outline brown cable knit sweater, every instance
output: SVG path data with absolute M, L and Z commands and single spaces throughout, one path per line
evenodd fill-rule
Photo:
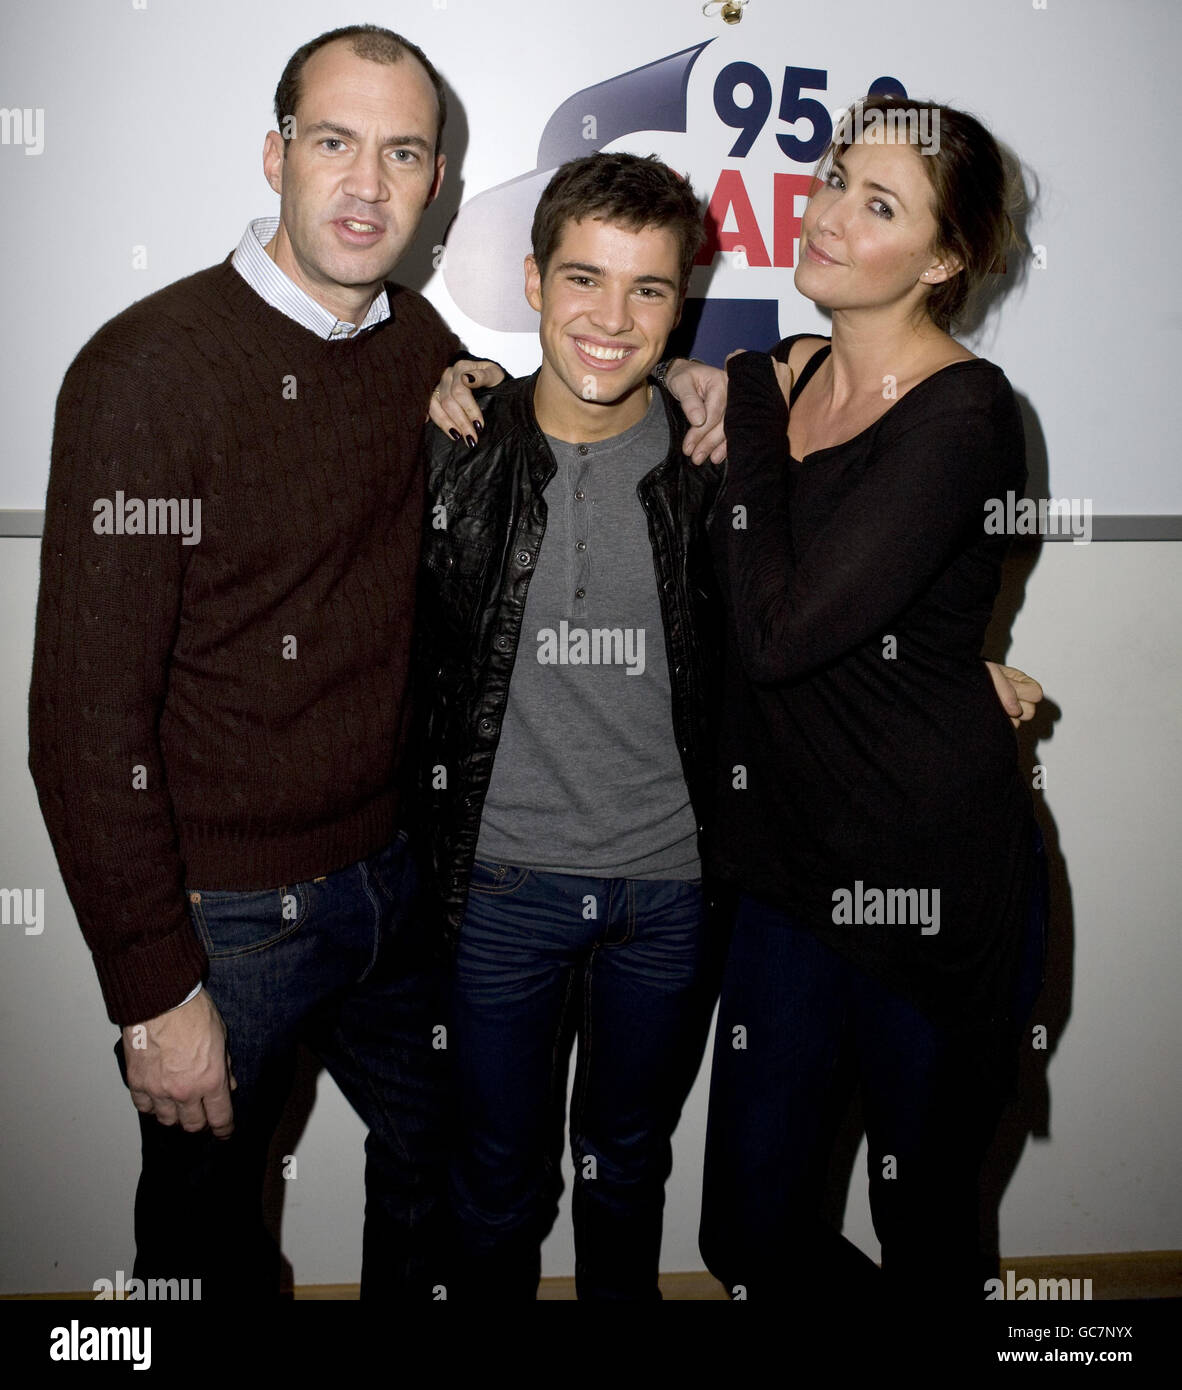
M 429 392 L 459 344 L 426 300 L 390 284 L 391 320 L 346 342 L 325 342 L 265 303 L 226 261 L 134 304 L 102 328 L 75 359 L 59 393 L 47 503 L 30 708 L 30 763 L 47 826 L 113 1021 L 128 1025 L 178 1004 L 205 971 L 205 954 L 189 922 L 184 888 L 269 889 L 331 872 L 375 851 L 391 837 L 398 809 L 395 777 L 406 735 L 409 652 L 423 497 L 419 441 Z M 134 532 L 137 499 L 187 502 L 189 536 L 200 498 L 200 539 Z M 165 523 L 145 505 L 148 527 Z

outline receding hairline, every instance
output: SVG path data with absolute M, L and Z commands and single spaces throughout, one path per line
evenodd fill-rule
M 367 26 L 359 32 L 336 32 L 311 41 L 292 55 L 281 76 L 275 95 L 276 120 L 281 124 L 286 117 L 293 116 L 304 94 L 303 90 L 308 65 L 321 53 L 338 45 L 358 59 L 384 66 L 395 66 L 408 57 L 413 59 L 434 95 L 436 120 L 434 152 L 437 157 L 441 152 L 448 105 L 443 80 L 426 54 L 411 41 L 389 30 Z M 284 154 L 290 141 L 284 134 Z
M 395 44 L 380 35 L 362 34 L 332 39 L 308 56 L 301 68 L 299 78 L 303 78 L 309 65 L 321 54 L 339 46 L 347 47 L 357 58 L 382 66 L 397 66 L 405 59 L 409 59 L 418 68 L 436 100 L 437 114 L 439 110 L 439 101 L 430 72 L 410 49 L 400 44 Z

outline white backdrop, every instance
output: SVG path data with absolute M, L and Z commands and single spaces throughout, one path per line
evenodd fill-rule
M 64 370 L 87 336 L 128 302 L 228 254 L 248 221 L 278 204 L 261 175 L 260 152 L 275 83 L 287 55 L 310 36 L 358 17 L 395 28 L 423 46 L 460 98 L 447 140 L 452 162 L 441 205 L 425 225 L 422 249 L 403 269 L 473 347 L 522 370 L 537 364 L 530 333 L 500 333 L 459 308 L 431 261 L 448 219 L 462 203 L 538 168 L 539 141 L 553 112 L 578 93 L 683 50 L 707 43 L 688 73 L 685 131 L 629 129 L 606 147 L 658 152 L 709 196 L 724 169 L 737 172 L 771 256 L 775 174 L 808 172 L 811 162 L 788 158 L 776 135 L 809 139 L 812 124 L 779 120 L 786 68 L 820 70 L 824 89 L 799 94 L 837 110 L 883 75 L 901 81 L 913 98 L 932 97 L 973 110 L 1026 161 L 1036 200 L 1028 230 L 1046 265 L 1030 271 L 971 345 L 1003 366 L 1035 418 L 1031 485 L 1059 497 L 1091 497 L 1096 513 L 1182 513 L 1182 472 L 1174 466 L 1182 400 L 1170 377 L 1182 319 L 1177 260 L 1166 252 L 1178 208 L 1176 143 L 1164 132 L 1146 149 L 1139 142 L 1175 105 L 1182 7 L 1167 0 L 981 0 L 844 0 L 840 7 L 752 0 L 738 26 L 703 16 L 700 0 L 558 0 L 522 8 L 471 0 L 386 0 L 351 13 L 334 0 L 45 0 L 6 10 L 0 60 L 0 107 L 21 113 L 23 149 L 14 117 L 3 124 L 0 163 L 7 213 L 0 228 L 5 297 L 0 508 L 37 509 L 43 504 L 54 398 Z M 694 294 L 768 301 L 763 318 L 788 334 L 821 322 L 780 267 L 737 269 L 728 254 L 695 273 Z M 729 154 L 739 133 L 715 111 L 715 78 L 734 63 L 754 65 L 767 81 L 768 113 L 745 156 Z M 506 276 L 515 302 L 528 225 L 494 222 L 496 234 L 481 240 L 491 276 Z M 604 126 L 584 149 L 595 149 L 627 101 L 603 89 L 585 108 Z M 733 80 L 723 84 L 737 106 L 751 97 Z

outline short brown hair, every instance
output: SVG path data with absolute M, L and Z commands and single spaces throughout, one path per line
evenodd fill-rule
M 278 128 L 284 139 L 285 153 L 288 137 L 284 130 L 285 120 L 294 116 L 299 100 L 303 69 L 311 56 L 329 43 L 342 39 L 351 40 L 350 47 L 356 56 L 379 64 L 394 64 L 409 55 L 418 61 L 430 79 L 437 101 L 438 119 L 434 154 L 440 153 L 447 111 L 445 89 L 437 71 L 421 49 L 408 40 L 390 30 L 372 25 L 352 25 L 326 32 L 296 50 L 285 67 L 275 92 L 274 107 Z
M 531 231 L 533 253 L 541 276 L 560 241 L 566 222 L 595 218 L 637 231 L 653 226 L 670 230 L 678 244 L 680 265 L 679 296 L 684 298 L 695 257 L 704 239 L 702 215 L 690 184 L 656 157 L 617 152 L 601 152 L 567 162 L 555 172 L 537 204 Z
M 941 253 L 957 257 L 962 270 L 931 289 L 925 304 L 932 322 L 947 332 L 991 271 L 1003 269 L 1007 249 L 1020 243 L 1010 213 L 1017 189 L 998 144 L 988 130 L 971 115 L 951 107 L 901 96 L 872 96 L 854 104 L 837 126 L 837 132 L 818 164 L 818 173 L 825 172 L 838 152 L 851 144 L 862 120 L 872 111 L 929 113 L 930 128 L 939 132 L 931 150 L 917 151 L 932 188 L 932 212 L 936 222 L 936 245 Z

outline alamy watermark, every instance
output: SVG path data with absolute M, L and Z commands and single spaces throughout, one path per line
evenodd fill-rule
M 645 668 L 645 630 L 640 628 L 599 628 L 589 629 L 571 626 L 563 619 L 558 629 L 546 628 L 539 630 L 537 660 L 540 665 L 623 665 L 628 676 L 643 675 Z
M 873 145 L 890 143 L 918 145 L 923 155 L 934 156 L 940 149 L 940 109 L 921 107 L 903 107 L 885 110 L 873 107 L 868 110 L 859 102 L 841 114 L 834 127 L 834 143 L 839 146 L 861 143 Z
M 44 149 L 44 108 L 18 108 L 0 108 L 0 145 L 24 146 L 26 156 L 40 156 Z
M 135 1371 L 150 1369 L 152 1362 L 152 1327 L 100 1326 L 81 1325 L 78 1319 L 72 1319 L 69 1325 L 51 1328 L 49 1356 L 52 1361 L 130 1361 Z
M 940 926 L 940 889 L 866 888 L 861 880 L 856 880 L 852 889 L 840 888 L 833 891 L 832 921 L 838 925 L 889 925 L 918 926 L 924 936 L 939 934 Z
M 136 1301 L 201 1301 L 201 1279 L 177 1278 L 168 1279 L 158 1278 L 141 1279 L 136 1277 L 128 1278 L 122 1269 L 116 1270 L 114 1280 L 103 1278 L 96 1279 L 92 1286 L 95 1293 L 95 1301 L 117 1300 Z
M 1071 536 L 1074 544 L 1088 544 L 1092 537 L 1092 498 L 1024 498 L 1010 491 L 1002 498 L 988 498 L 984 505 L 984 530 L 987 535 L 1031 535 Z
M 195 545 L 201 540 L 201 498 L 129 498 L 119 489 L 113 499 L 99 498 L 93 504 L 94 518 L 91 525 L 97 535 L 180 535 L 182 545 Z
M 44 929 L 44 888 L 28 889 L 0 888 L 0 926 L 22 926 L 26 935 L 41 935 Z
M 1040 1278 L 1036 1280 L 1030 1277 L 1017 1279 L 1014 1271 L 1011 1267 L 1005 1271 L 1005 1281 L 997 1277 L 987 1279 L 984 1284 L 985 1301 L 1003 1300 L 1016 1301 L 1040 1300 L 1063 1301 L 1093 1300 L 1093 1282 L 1091 1278 Z

